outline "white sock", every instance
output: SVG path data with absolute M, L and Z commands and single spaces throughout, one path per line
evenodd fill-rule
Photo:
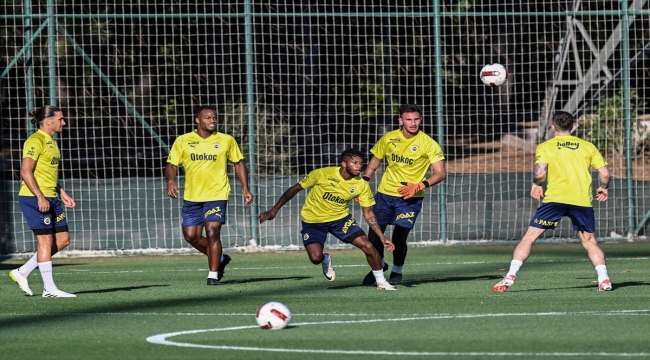
M 218 271 L 216 272 L 209 271 L 208 276 L 208 278 L 217 279 L 218 277 Z
M 602 264 L 604 265 L 599 265 L 595 267 L 598 277 L 598 281 L 599 283 L 609 278 L 607 271 L 606 265 Z
M 401 266 L 396 266 L 394 263 L 391 270 L 391 272 L 393 272 L 401 274 L 402 272 L 403 265 Z
M 57 289 L 57 288 L 53 280 L 52 271 L 52 261 L 37 263 L 40 271 L 44 286 L 45 291 L 53 291 Z
M 505 276 L 512 275 L 516 277 L 517 273 L 523 264 L 523 262 L 518 260 L 512 260 L 510 266 L 508 273 Z
M 27 277 L 32 271 L 38 267 L 38 263 L 36 257 L 36 252 L 25 264 L 21 266 L 18 270 L 23 276 Z
M 383 270 L 372 270 L 372 272 L 375 278 L 377 283 L 383 283 L 387 282 L 385 277 L 384 274 Z

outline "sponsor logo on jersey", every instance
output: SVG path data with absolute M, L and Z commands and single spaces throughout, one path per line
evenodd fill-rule
M 63 214 L 58 215 L 56 219 L 56 223 L 58 223 L 64 220 L 66 217 L 65 213 L 61 213 Z
M 32 147 L 27 151 L 27 155 L 30 156 L 34 156 L 35 152 L 35 148 L 33 147 Z
M 326 200 L 341 204 L 345 204 L 346 202 L 346 200 L 328 192 L 325 192 L 322 197 L 325 201 Z
M 193 148 L 196 148 L 196 144 L 197 145 L 200 143 L 197 141 L 193 142 L 188 142 L 188 145 Z
M 219 217 L 219 218 L 223 218 L 222 217 L 221 211 L 222 212 L 220 205 L 216 207 L 211 209 L 205 212 L 204 217 L 205 218 L 209 217 L 208 216 L 213 214 Z
M 560 223 L 557 221 L 551 221 L 540 219 L 534 219 L 534 223 L 537 224 L 544 226 L 556 226 Z
M 405 219 L 407 219 L 415 217 L 415 213 L 413 212 L 409 212 L 407 213 L 403 213 L 399 214 L 396 216 L 396 220 Z
M 56 165 L 59 164 L 60 160 L 60 158 L 55 157 L 51 160 L 50 164 L 52 165 Z
M 564 142 L 557 142 L 557 146 L 559 150 L 562 147 L 572 150 L 576 150 L 578 149 L 580 144 L 576 142 L 573 142 L 568 141 Z
M 353 226 L 357 226 L 354 219 L 351 219 L 347 220 L 342 228 L 342 232 L 345 233 L 347 233 L 350 227 Z
M 216 162 L 217 160 L 217 155 L 204 153 L 202 154 L 192 153 L 191 152 L 190 157 L 192 161 L 209 161 Z
M 413 159 L 407 158 L 406 157 L 394 154 L 391 154 L 391 161 L 402 163 L 410 165 L 413 165 L 414 161 Z

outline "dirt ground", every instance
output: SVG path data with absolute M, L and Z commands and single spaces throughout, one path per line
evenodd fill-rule
M 487 153 L 449 161 L 447 161 L 446 165 L 448 173 L 485 173 L 510 172 L 532 172 L 534 161 L 534 154 L 525 152 L 522 148 L 497 142 L 481 144 L 472 148 L 479 148 Z M 650 156 L 644 156 L 635 160 L 633 164 L 633 179 L 641 181 L 650 181 Z M 619 157 L 617 158 L 607 158 L 608 167 L 613 176 L 619 178 L 626 178 L 625 158 Z

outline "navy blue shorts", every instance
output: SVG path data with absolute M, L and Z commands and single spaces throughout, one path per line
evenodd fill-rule
M 565 215 L 571 219 L 574 230 L 592 233 L 595 233 L 595 215 L 592 207 L 587 207 L 557 203 L 544 203 L 538 208 L 536 213 L 530 222 L 529 226 L 544 229 L 554 229 L 559 223 Z
M 373 211 L 377 218 L 378 224 L 382 225 L 388 225 L 388 224 L 400 226 L 408 229 L 412 229 L 418 216 L 422 209 L 423 198 L 411 198 L 405 201 L 402 197 L 392 196 L 377 192 L 375 196 L 376 204 L 372 207 Z
M 310 223 L 302 222 L 302 228 L 301 232 L 303 237 L 303 243 L 305 246 L 313 243 L 320 243 L 324 245 L 327 238 L 328 232 L 343 242 L 350 244 L 358 237 L 366 235 L 350 214 L 342 219 L 324 223 Z
M 198 226 L 202 226 L 207 222 L 215 222 L 226 223 L 226 212 L 228 201 L 224 200 L 217 200 L 219 201 L 199 202 L 184 201 L 182 212 L 182 227 Z
M 48 212 L 41 212 L 38 207 L 38 199 L 34 196 L 19 196 L 19 205 L 30 229 L 37 235 L 42 235 L 60 232 L 68 232 L 67 221 L 66 215 L 62 206 L 58 198 L 46 198 L 50 204 L 50 208 Z

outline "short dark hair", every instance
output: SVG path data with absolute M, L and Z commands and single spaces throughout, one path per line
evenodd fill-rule
M 343 151 L 340 156 L 340 161 L 344 163 L 346 157 L 347 158 L 359 157 L 364 160 L 365 160 L 365 156 L 358 150 L 354 148 L 350 148 Z
M 195 113 L 194 118 L 198 118 L 200 113 L 205 110 L 211 110 L 215 112 L 216 113 L 217 111 L 215 107 L 211 106 L 200 106 L 195 109 Z
M 411 112 L 416 112 L 421 116 L 423 115 L 421 107 L 415 104 L 406 104 L 399 107 L 399 117 L 401 118 L 404 113 Z
M 552 121 L 553 124 L 558 130 L 563 132 L 570 131 L 573 125 L 576 120 L 574 116 L 570 113 L 565 111 L 558 111 L 553 114 Z
M 59 108 L 51 105 L 47 105 L 37 109 L 33 109 L 29 111 L 29 115 L 33 117 L 31 121 L 33 125 L 37 128 L 39 128 L 43 120 L 54 116 L 56 112 L 63 112 Z

